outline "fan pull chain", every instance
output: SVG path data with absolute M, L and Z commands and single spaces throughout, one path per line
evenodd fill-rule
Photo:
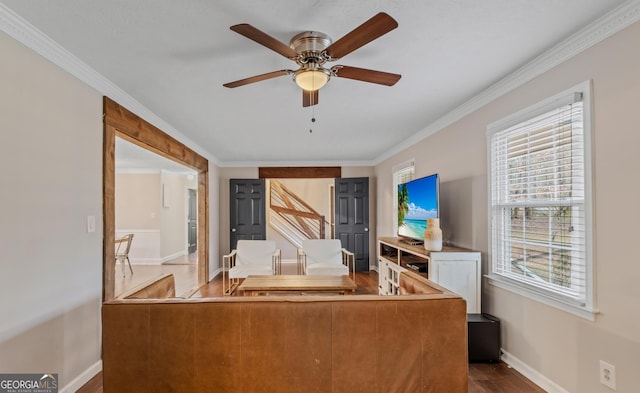
M 315 107 L 314 96 L 313 92 L 309 91 L 310 96 L 310 100 L 312 112 L 311 123 L 315 123 L 316 120 L 315 115 Z M 309 133 L 313 133 L 313 129 L 311 127 L 309 130 Z

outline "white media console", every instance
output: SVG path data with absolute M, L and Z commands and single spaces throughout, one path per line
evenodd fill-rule
M 466 249 L 445 246 L 440 252 L 426 251 L 422 245 L 412 245 L 394 237 L 382 237 L 378 239 L 377 251 L 379 274 L 379 293 L 385 295 L 398 295 L 400 272 L 406 269 L 410 269 L 423 275 L 430 280 L 463 297 L 467 301 L 467 314 L 481 314 L 481 253 Z

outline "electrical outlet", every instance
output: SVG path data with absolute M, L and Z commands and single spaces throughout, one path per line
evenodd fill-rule
M 600 383 L 616 391 L 616 385 L 615 366 L 612 365 L 604 361 L 600 360 Z

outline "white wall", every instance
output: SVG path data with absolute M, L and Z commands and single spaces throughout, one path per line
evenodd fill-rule
M 159 265 L 161 261 L 161 227 L 162 223 L 161 214 L 162 210 L 160 193 L 161 183 L 161 176 L 159 170 L 155 173 L 115 173 L 115 226 L 116 238 L 120 238 L 128 234 L 134 234 L 129 253 L 130 264 L 154 264 Z
M 165 189 L 166 197 L 169 201 L 168 206 L 163 205 L 160 210 L 161 214 L 161 254 L 163 261 L 187 254 L 187 245 L 186 241 L 187 225 L 187 206 L 188 202 L 187 191 L 187 182 L 186 175 L 162 171 L 161 176 L 161 182 Z
M 116 173 L 115 178 L 115 221 L 116 230 L 130 230 L 134 229 L 139 230 L 161 230 L 161 214 L 162 210 L 161 203 L 161 175 L 159 171 L 156 173 Z
M 222 196 L 220 190 L 221 176 L 219 167 L 210 161 L 209 162 L 208 174 L 209 174 L 208 184 L 209 204 L 208 202 L 209 215 L 208 219 L 209 243 L 209 277 L 212 278 L 221 272 L 221 252 L 220 239 L 222 235 L 220 228 L 221 219 L 220 214 L 222 202 L 221 201 Z
M 0 33 L 0 141 L 0 218 L 0 270 L 0 359 L 0 370 L 4 373 L 14 372 L 31 373 L 58 373 L 61 387 L 67 386 L 86 371 L 98 371 L 100 367 L 100 309 L 102 289 L 102 96 L 3 33 Z M 87 233 L 87 215 L 96 217 L 95 233 Z
M 635 181 L 640 164 L 640 134 L 637 117 L 640 100 L 640 22 L 622 31 L 458 121 L 410 148 L 384 161 L 375 168 L 378 184 L 378 235 L 392 235 L 392 166 L 414 157 L 416 162 L 416 177 L 438 172 L 441 176 L 441 200 L 444 236 L 459 245 L 482 251 L 486 273 L 487 227 L 486 128 L 488 124 L 589 79 L 593 80 L 594 140 L 595 232 L 596 299 L 600 313 L 594 323 L 484 283 L 483 309 L 502 320 L 502 344 L 511 359 L 551 392 L 593 393 L 611 391 L 599 383 L 599 360 L 604 360 L 616 366 L 617 392 L 636 392 L 640 383 L 640 287 L 637 282 L 640 275 L 640 265 L 636 260 L 633 245 L 637 239 L 640 210 L 637 202 L 640 191 L 640 182 Z

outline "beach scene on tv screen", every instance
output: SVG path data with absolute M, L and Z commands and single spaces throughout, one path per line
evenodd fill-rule
M 399 185 L 398 190 L 398 235 L 418 239 L 422 239 L 427 225 L 426 220 L 430 218 L 438 218 L 438 206 L 437 179 L 435 175 L 424 179 Z

